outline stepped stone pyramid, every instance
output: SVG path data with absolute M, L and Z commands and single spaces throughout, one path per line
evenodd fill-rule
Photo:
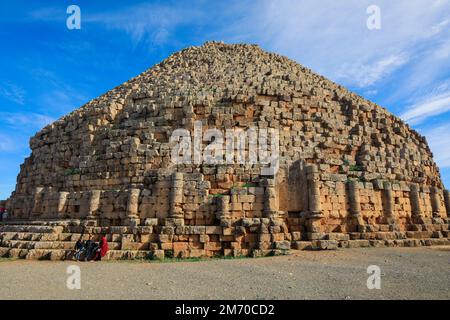
M 178 256 L 187 257 L 222 255 L 263 255 L 283 252 L 290 249 L 333 249 L 337 247 L 402 246 L 449 244 L 449 193 L 444 188 L 439 172 L 425 138 L 383 108 L 355 94 L 285 57 L 264 51 L 255 45 L 208 42 L 202 46 L 188 48 L 172 55 L 143 73 L 99 97 L 41 130 L 30 141 L 32 152 L 21 167 L 15 191 L 5 203 L 11 217 L 0 226 L 1 255 L 34 258 L 64 259 L 69 257 L 73 242 L 84 232 L 97 236 L 106 231 L 112 249 L 109 258 Z M 194 132 L 196 123 L 219 130 L 241 128 L 274 129 L 279 135 L 278 170 L 271 175 L 263 174 L 261 163 L 174 163 L 170 157 L 177 142 L 170 139 L 177 128 Z M 204 149 L 208 141 L 200 141 Z M 244 152 L 250 154 L 250 145 Z

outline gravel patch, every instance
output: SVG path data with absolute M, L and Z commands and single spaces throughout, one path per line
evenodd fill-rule
M 450 247 L 420 247 L 418 248 L 383 248 L 349 249 L 333 251 L 300 251 L 288 256 L 251 259 L 226 259 L 192 262 L 98 262 L 94 263 L 12 260 L 0 260 L 0 299 L 194 299 L 198 300 L 213 299 L 386 299 L 450 299 Z M 70 265 L 79 265 L 81 272 L 81 290 L 67 290 L 66 281 L 69 275 L 65 272 Z M 368 290 L 366 283 L 369 276 L 366 269 L 370 265 L 378 265 L 381 270 L 381 289 Z

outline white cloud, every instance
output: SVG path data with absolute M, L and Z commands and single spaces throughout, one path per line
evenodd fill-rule
M 440 168 L 446 168 L 450 167 L 450 124 L 446 124 L 425 131 L 424 134 L 426 137 L 432 151 L 434 155 L 434 159 Z
M 7 99 L 20 105 L 23 105 L 25 101 L 25 90 L 21 87 L 14 84 L 10 82 L 6 82 L 1 85 L 0 86 L 0 95 Z
M 435 35 L 439 33 L 450 23 L 450 19 L 446 19 L 442 21 L 433 26 L 432 25 L 431 31 L 431 35 Z
M 10 153 L 19 150 L 19 148 L 17 142 L 12 139 L 10 138 L 12 137 L 2 134 L 0 134 L 0 152 Z
M 38 98 L 39 104 L 41 107 L 41 109 L 50 110 L 54 113 L 61 114 L 65 114 L 73 111 L 89 101 L 89 98 L 85 94 L 81 93 L 69 86 L 62 84 L 61 88 L 57 88 L 44 93 Z
M 51 21 L 57 21 L 64 20 L 67 18 L 66 7 L 44 7 L 30 12 L 30 16 L 34 19 L 38 20 Z
M 284 54 L 331 79 L 348 86 L 365 87 L 376 85 L 382 80 L 387 78 L 401 68 L 417 62 L 414 58 L 421 53 L 417 51 L 427 46 L 434 36 L 443 37 L 447 35 L 447 23 L 450 1 L 410 0 L 400 0 L 396 1 L 378 0 L 374 3 L 370 0 L 326 0 L 318 2 L 314 0 L 268 0 L 259 2 L 258 6 L 250 5 L 244 11 L 249 13 L 242 17 L 241 22 L 224 30 L 228 41 L 257 41 L 268 49 Z M 381 30 L 367 30 L 366 21 L 369 16 L 366 12 L 367 6 L 377 4 L 381 9 Z
M 449 40 L 442 42 L 441 45 L 436 48 L 435 55 L 436 59 L 444 59 L 448 60 L 449 57 L 450 59 L 450 38 Z
M 196 1 L 169 5 L 142 3 L 119 10 L 107 9 L 100 13 L 81 10 L 83 24 L 97 24 L 105 28 L 122 31 L 129 35 L 135 45 L 142 43 L 159 46 L 176 39 L 176 32 L 183 26 L 187 24 L 191 30 L 194 26 L 207 27 L 210 33 L 201 37 L 231 42 L 258 42 L 266 48 L 289 56 L 327 77 L 344 85 L 365 88 L 372 87 L 398 70 L 417 61 L 418 51 L 434 38 L 448 36 L 450 1 L 446 0 L 400 0 L 396 1 L 378 0 L 375 3 L 371 0 L 325 0 L 318 2 L 314 0 L 260 0 L 256 6 L 254 1 L 241 1 L 213 4 L 203 1 Z M 368 30 L 366 24 L 368 17 L 366 10 L 373 3 L 381 8 L 381 30 Z M 60 9 L 45 8 L 31 14 L 34 19 L 54 21 L 55 15 Z M 439 54 L 444 55 L 448 52 L 444 46 Z M 432 70 L 433 75 L 439 71 Z
M 35 113 L 20 113 L 4 112 L 0 112 L 0 117 L 4 123 L 8 124 L 11 128 L 27 128 L 40 129 L 51 123 L 56 120 L 51 117 L 46 115 Z M 7 138 L 5 141 L 9 141 Z
M 179 5 L 140 4 L 118 11 L 112 11 L 92 14 L 86 13 L 83 18 L 83 23 L 97 23 L 109 29 L 114 29 L 123 31 L 129 34 L 134 43 L 137 44 L 143 41 L 156 45 L 162 45 L 166 43 L 170 37 L 173 30 L 183 24 L 201 22 L 200 17 L 204 14 L 199 10 L 195 10 L 193 6 Z
M 213 5 L 202 1 L 172 5 L 143 3 L 126 7 L 121 10 L 107 9 L 101 12 L 82 12 L 83 23 L 96 24 L 104 28 L 121 31 L 127 34 L 135 44 L 145 42 L 154 45 L 162 45 L 173 39 L 180 26 L 187 25 L 191 28 L 208 26 L 211 32 L 203 37 L 231 42 L 257 42 L 267 49 L 284 54 L 294 59 L 333 80 L 347 86 L 361 88 L 361 92 L 380 92 L 383 85 L 395 84 L 384 102 L 389 104 L 401 101 L 406 105 L 410 105 L 406 115 L 423 118 L 426 114 L 416 114 L 424 99 L 439 80 L 443 82 L 450 72 L 450 32 L 449 24 L 450 0 L 400 0 L 396 1 L 380 0 L 375 1 L 369 0 L 324 0 L 319 3 L 315 0 L 261 0 L 256 7 L 253 1 L 230 1 L 225 4 L 217 3 Z M 46 105 L 66 110 L 77 106 L 73 103 L 76 93 L 63 88 L 58 88 L 42 97 Z M 367 6 L 375 4 L 381 8 L 381 30 L 367 30 Z M 54 19 L 55 9 L 48 8 L 33 13 L 35 19 Z M 438 100 L 425 105 L 425 109 L 433 109 Z M 396 77 L 396 72 L 401 73 L 401 77 Z
M 427 94 L 409 99 L 410 103 L 406 105 L 406 110 L 401 113 L 400 117 L 412 125 L 422 124 L 426 119 L 440 115 L 444 116 L 450 109 L 450 78 L 439 83 L 433 84 L 432 88 L 428 90 Z
M 402 119 L 413 125 L 418 124 L 422 122 L 427 118 L 445 113 L 445 112 L 450 111 L 450 93 L 447 93 L 427 98 L 416 104 L 411 106 L 406 112 L 401 115 Z M 448 134 L 450 135 L 450 131 Z
M 364 95 L 369 96 L 373 96 L 377 94 L 378 94 L 378 90 L 374 89 L 372 90 L 368 90 L 364 92 Z
M 50 110 L 52 113 L 63 114 L 70 112 L 79 107 L 83 104 L 89 101 L 88 96 L 80 89 L 76 89 L 69 84 L 63 79 L 59 77 L 56 73 L 50 70 L 41 68 L 31 70 L 31 74 L 35 80 L 46 84 L 46 89 L 36 100 L 39 105 L 41 110 Z
M 399 53 L 401 54 L 392 55 L 382 58 L 372 64 L 368 64 L 363 62 L 353 62 L 344 64 L 336 77 L 347 82 L 351 81 L 351 84 L 360 87 L 369 87 L 390 74 L 403 65 L 408 62 L 408 56 L 404 53 Z
M 100 12 L 85 11 L 81 5 L 81 16 L 82 30 L 86 24 L 96 24 L 108 29 L 122 31 L 129 35 L 135 46 L 142 42 L 154 45 L 164 45 L 171 37 L 175 37 L 174 31 L 176 28 L 188 23 L 191 25 L 204 23 L 210 14 L 207 9 L 203 8 L 196 9 L 195 4 L 181 2 L 174 4 L 161 4 L 147 3 L 135 4 L 128 6 L 122 6 L 120 10 L 110 9 L 106 7 Z M 59 23 L 67 18 L 66 10 L 61 10 L 61 7 L 48 7 L 33 11 L 28 16 L 33 20 Z

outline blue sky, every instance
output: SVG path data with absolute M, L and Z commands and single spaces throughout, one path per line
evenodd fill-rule
M 82 0 L 62 1 L 17 1 L 11 2 L 2 1 L 0 5 L 0 34 L 1 38 L 0 65 L 0 199 L 7 198 L 14 188 L 17 175 L 24 158 L 29 155 L 28 141 L 40 128 L 112 88 L 137 75 L 174 52 L 188 46 L 203 44 L 206 40 L 218 40 L 230 43 L 242 42 L 259 44 L 262 48 L 285 55 L 338 83 L 383 106 L 409 123 L 428 139 L 446 186 L 450 188 L 450 0 L 399 0 L 395 1 L 375 0 L 324 0 L 200 1 L 88 1 Z M 66 27 L 67 7 L 74 4 L 81 8 L 81 30 L 70 30 Z M 366 12 L 368 5 L 377 5 L 381 11 L 381 30 L 369 30 L 365 24 L 370 15 Z

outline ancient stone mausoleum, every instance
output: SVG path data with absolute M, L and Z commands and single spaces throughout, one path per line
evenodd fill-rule
M 174 54 L 138 76 L 97 98 L 38 132 L 30 141 L 32 152 L 21 167 L 16 189 L 6 203 L 10 217 L 1 227 L 1 255 L 33 258 L 66 258 L 74 242 L 83 231 L 97 236 L 106 231 L 112 250 L 109 258 L 178 256 L 185 257 L 223 255 L 263 255 L 291 249 L 332 249 L 336 247 L 375 246 L 405 246 L 449 244 L 449 194 L 444 187 L 425 138 L 386 110 L 282 56 L 266 52 L 254 45 L 209 42 L 200 47 L 191 47 Z M 175 129 L 185 129 L 193 133 L 195 123 L 201 123 L 203 128 L 228 129 L 275 129 L 279 134 L 279 146 L 268 145 L 279 152 L 279 170 L 273 175 L 261 175 L 262 163 L 174 163 L 170 155 L 177 142 L 171 139 Z M 200 141 L 201 147 L 205 148 L 209 141 Z

